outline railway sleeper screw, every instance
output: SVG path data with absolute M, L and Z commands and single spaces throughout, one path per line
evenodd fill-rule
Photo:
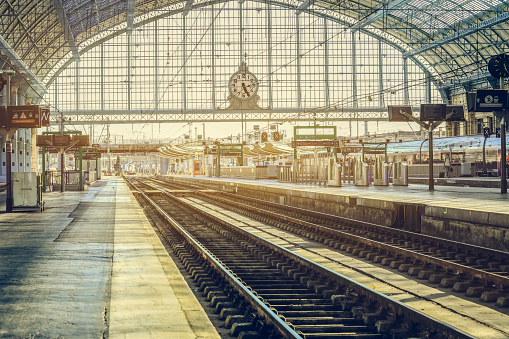
M 453 290 L 454 292 L 463 293 L 467 292 L 467 291 L 469 288 L 474 286 L 474 283 L 473 283 L 469 281 L 457 281 L 453 286 Z
M 379 252 L 375 252 L 371 251 L 366 255 L 366 259 L 372 261 L 374 261 L 375 258 L 381 254 Z
M 363 250 L 358 253 L 358 257 L 363 258 L 367 257 L 367 256 L 370 252 L 370 250 Z
M 232 325 L 230 331 L 230 335 L 240 337 L 240 334 L 243 332 L 251 332 L 255 331 L 255 325 L 254 327 L 252 323 L 241 323 L 237 322 Z
M 480 299 L 484 302 L 496 302 L 501 297 L 507 296 L 508 295 L 497 290 L 495 291 L 484 291 L 481 295 Z
M 364 313 L 362 317 L 363 320 L 365 325 L 372 326 L 374 326 L 376 322 L 382 320 L 386 320 L 386 316 L 380 311 L 378 311 L 374 313 Z
M 507 295 L 503 296 L 500 296 L 497 300 L 496 305 L 500 307 L 509 307 L 509 296 Z
M 395 325 L 395 321 L 393 320 L 378 320 L 377 322 L 376 320 L 375 327 L 377 328 L 377 332 L 383 334 L 388 333 L 393 329 Z
M 450 288 L 455 286 L 458 282 L 464 281 L 463 279 L 456 277 L 444 277 L 440 282 L 440 287 L 446 288 Z
M 433 273 L 435 274 L 431 274 L 428 280 L 429 283 L 436 284 L 441 284 L 441 281 L 446 278 L 448 277 L 448 275 L 443 273 Z
M 389 257 L 384 254 L 378 254 L 374 257 L 373 262 L 378 263 L 382 263 L 383 260 L 388 258 Z
M 404 260 L 400 260 L 396 259 L 396 260 L 391 261 L 389 265 L 390 268 L 397 269 L 399 270 L 400 266 L 406 263 L 406 261 Z
M 228 300 L 224 301 L 221 301 L 217 302 L 215 306 L 214 313 L 219 314 L 222 310 L 224 308 L 232 308 L 236 305 L 234 303 Z
M 228 315 L 223 326 L 227 329 L 231 329 L 234 323 L 247 323 L 248 320 L 246 316 L 244 315 Z
M 472 286 L 467 289 L 466 294 L 467 297 L 479 298 L 485 290 L 485 287 L 481 286 Z
M 417 278 L 420 280 L 427 280 L 429 279 L 431 275 L 435 273 L 433 270 L 422 270 L 418 273 Z

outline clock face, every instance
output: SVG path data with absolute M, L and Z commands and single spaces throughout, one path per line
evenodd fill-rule
M 257 78 L 250 72 L 237 72 L 232 75 L 229 81 L 229 90 L 232 96 L 236 97 L 240 100 L 248 100 L 257 94 L 258 88 L 259 86 Z
M 500 54 L 495 56 L 491 58 L 488 64 L 488 70 L 491 75 L 496 78 L 507 77 L 509 76 L 509 56 L 504 54 Z

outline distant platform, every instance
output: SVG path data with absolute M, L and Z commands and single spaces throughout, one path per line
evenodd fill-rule
M 428 185 L 414 184 L 407 186 L 357 186 L 351 183 L 344 183 L 342 187 L 328 187 L 306 184 L 283 183 L 276 180 L 261 179 L 257 180 L 247 179 L 209 177 L 203 176 L 184 176 L 178 175 L 165 177 L 191 182 L 199 182 L 210 185 L 210 188 L 227 188 L 231 191 L 258 198 L 337 215 L 345 217 L 445 238 L 509 252 L 509 238 L 505 235 L 509 225 L 509 194 L 501 194 L 499 188 L 481 188 L 465 186 L 446 186 L 436 185 L 434 191 L 429 191 Z M 448 177 L 443 180 L 454 180 Z

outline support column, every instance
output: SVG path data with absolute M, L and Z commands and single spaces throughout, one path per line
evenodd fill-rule
M 501 193 L 506 194 L 507 192 L 507 178 L 506 173 L 507 169 L 507 162 L 506 158 L 507 154 L 506 145 L 507 141 L 506 132 L 506 120 L 505 113 L 501 120 L 500 128 L 501 142 Z
M 243 13 L 242 9 L 243 5 L 243 1 L 239 1 L 239 41 L 240 55 L 240 59 L 239 63 L 240 65 L 243 61 L 244 55 L 243 34 Z
M 211 66 L 212 88 L 212 109 L 216 109 L 217 108 L 216 101 L 216 85 L 215 80 L 216 82 L 215 71 L 215 51 L 216 53 L 215 46 L 216 48 L 215 39 L 215 12 L 214 5 L 212 5 L 211 8 Z M 205 135 L 203 138 L 204 142 L 205 140 Z
M 324 58 L 325 84 L 325 101 L 326 107 L 330 107 L 330 98 L 329 77 L 329 52 L 328 33 L 328 29 L 327 24 L 328 20 L 324 18 L 323 20 L 324 24 Z
M 301 61 L 300 40 L 300 31 L 299 20 L 299 16 L 296 15 L 296 38 L 297 60 L 297 101 L 298 108 L 302 108 L 302 102 L 301 83 Z
M 79 92 L 80 94 L 79 85 L 79 71 L 78 62 L 76 61 L 74 61 L 75 67 L 75 97 L 76 103 L 75 108 L 78 112 L 79 108 Z
M 271 9 L 271 5 L 267 2 L 267 15 L 266 19 L 267 35 L 267 41 L 268 73 L 269 106 L 273 109 L 273 102 L 272 71 L 272 24 Z
M 379 66 L 378 70 L 379 74 L 379 94 L 380 92 L 379 99 L 379 107 L 384 107 L 383 93 L 384 89 L 383 78 L 383 64 L 382 47 L 382 43 L 379 39 L 378 43 L 379 57 Z
M 158 82 L 158 71 L 159 67 L 158 62 L 159 62 L 158 57 L 158 20 L 157 20 L 155 21 L 154 22 L 154 32 L 153 36 L 154 44 L 154 50 L 153 50 L 155 70 L 154 79 L 154 109 L 157 110 L 159 109 L 158 105 L 159 101 Z
M 408 83 L 408 60 L 405 56 L 403 59 L 403 66 L 404 84 L 404 104 L 407 105 L 408 105 L 409 100 Z
M 182 75 L 183 79 L 182 81 L 183 85 L 182 90 L 182 109 L 185 110 L 187 109 L 186 86 L 187 88 L 186 67 L 186 57 L 187 53 L 186 44 L 186 16 L 182 15 L 182 28 L 183 26 L 182 33 Z
M 104 84 L 105 83 L 104 76 L 104 43 L 101 43 L 100 46 L 100 106 L 102 111 L 104 111 L 105 107 L 104 96 L 105 89 Z
M 429 125 L 428 137 L 429 147 L 429 174 L 428 178 L 429 182 L 429 190 L 432 191 L 434 190 L 433 166 L 433 123 L 430 122 Z
M 128 65 L 127 72 L 127 110 L 131 110 L 132 105 L 131 104 L 131 90 L 132 92 L 131 83 L 131 61 L 132 57 L 131 52 L 132 42 L 131 44 L 132 38 L 132 34 L 128 34 L 127 37 L 127 61 Z

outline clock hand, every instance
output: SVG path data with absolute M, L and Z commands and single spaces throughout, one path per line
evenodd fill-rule
M 244 90 L 248 97 L 249 97 L 249 93 L 246 87 L 245 83 L 242 83 L 242 86 Z

